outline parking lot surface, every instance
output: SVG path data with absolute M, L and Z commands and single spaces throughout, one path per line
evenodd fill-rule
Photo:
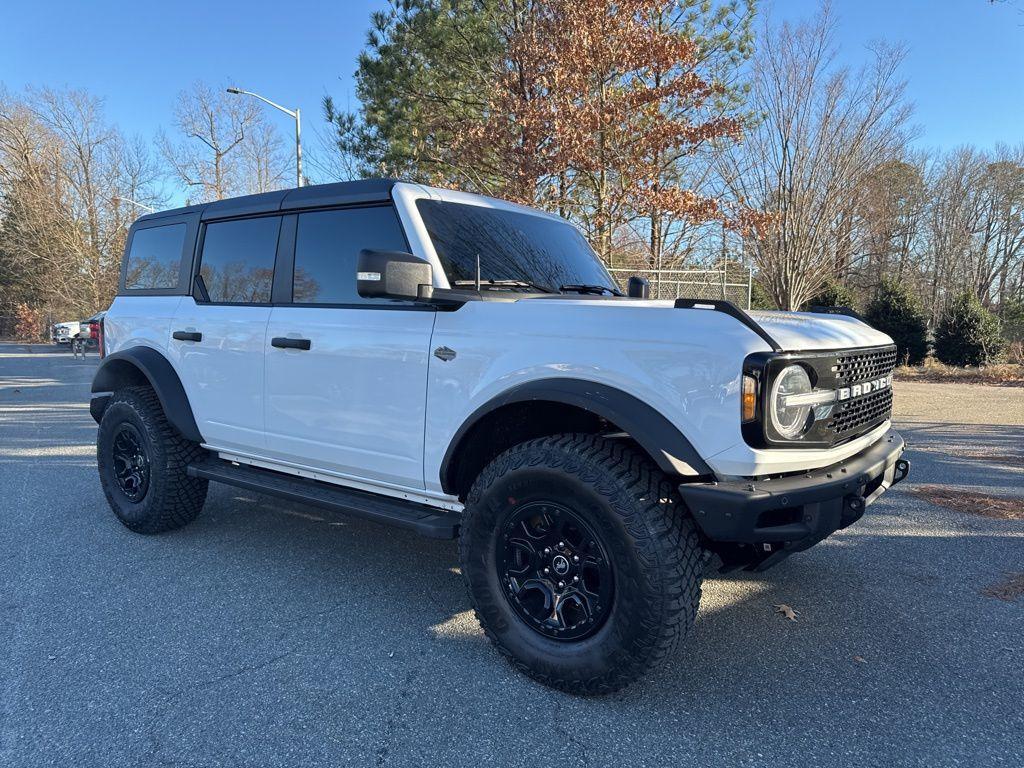
M 1023 766 L 1024 757 L 1024 600 L 999 600 L 983 590 L 1024 567 L 1024 522 L 971 515 L 932 505 L 912 493 L 915 484 L 946 484 L 996 496 L 1024 496 L 1024 389 L 897 383 L 897 421 L 910 445 L 911 478 L 874 504 L 860 523 L 763 574 L 709 574 L 696 627 L 676 659 L 618 695 L 580 699 L 546 689 L 517 674 L 491 649 L 471 614 L 457 567 L 456 545 L 213 484 L 202 517 L 182 531 L 153 537 L 135 536 L 118 523 L 103 498 L 95 468 L 95 426 L 86 408 L 96 354 L 83 361 L 47 346 L 0 345 L 0 766 L 566 766 Z M 795 623 L 775 611 L 779 603 L 797 610 Z

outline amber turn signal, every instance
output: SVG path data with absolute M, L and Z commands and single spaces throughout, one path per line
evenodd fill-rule
M 744 423 L 755 419 L 756 415 L 757 391 L 757 383 L 754 377 L 747 375 L 743 375 L 742 380 L 741 405 L 741 418 Z

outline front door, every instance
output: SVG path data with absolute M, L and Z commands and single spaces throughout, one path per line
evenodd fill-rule
M 169 347 L 194 413 L 199 429 L 207 444 L 220 448 L 260 454 L 264 453 L 264 367 L 275 257 L 281 218 L 275 215 L 207 224 L 201 236 L 200 273 L 209 295 L 209 302 L 184 296 L 175 315 Z
M 360 480 L 423 489 L 423 442 L 428 359 L 435 312 L 429 308 L 409 302 L 361 299 L 356 292 L 356 259 L 361 248 L 404 251 L 408 248 L 396 215 L 391 205 L 300 213 L 296 216 L 291 302 L 274 304 L 267 330 L 265 412 L 268 457 Z M 282 263 L 287 263 L 288 244 L 282 243 Z

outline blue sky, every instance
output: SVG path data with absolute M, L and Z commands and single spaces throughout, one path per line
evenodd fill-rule
M 105 98 L 108 116 L 127 132 L 150 136 L 170 122 L 171 108 L 177 92 L 198 78 L 213 83 L 231 81 L 285 104 L 303 108 L 305 133 L 320 122 L 320 99 L 329 92 L 343 105 L 351 95 L 355 57 L 363 45 L 370 11 L 385 6 L 384 0 L 337 0 L 333 2 L 189 1 L 169 3 L 39 0 L 5 4 L 0 25 L 0 81 L 13 90 L 28 84 L 83 87 Z M 922 133 L 919 146 L 948 148 L 968 142 L 987 148 L 998 142 L 1015 143 L 1024 140 L 1024 0 L 992 5 L 986 0 L 834 0 L 843 59 L 854 63 L 864 59 L 864 46 L 874 38 L 905 43 L 910 49 L 904 72 Z M 773 20 L 797 19 L 814 13 L 818 0 L 777 0 L 768 3 Z M 276 114 L 287 137 L 290 126 L 287 116 Z

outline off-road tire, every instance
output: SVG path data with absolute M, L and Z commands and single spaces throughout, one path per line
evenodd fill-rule
M 475 613 L 487 637 L 518 670 L 548 686 L 580 695 L 604 694 L 619 690 L 671 656 L 696 620 L 706 557 L 693 523 L 673 484 L 645 455 L 627 443 L 588 434 L 562 434 L 524 442 L 499 455 L 481 473 L 469 493 L 460 533 L 460 563 Z M 553 640 L 531 627 L 516 611 L 505 591 L 499 569 L 499 543 L 504 525 L 529 493 L 551 494 L 551 488 L 560 499 L 574 499 L 574 512 L 592 527 L 605 546 L 614 569 L 614 598 L 602 625 L 593 634 L 576 641 Z
M 199 445 L 182 437 L 168 422 L 155 392 L 150 387 L 134 386 L 115 391 L 102 417 L 97 435 L 97 460 L 102 487 L 112 510 L 126 527 L 137 533 L 154 534 L 181 528 L 196 518 L 203 508 L 209 481 L 188 476 L 188 464 L 198 459 L 206 452 Z M 120 487 L 114 473 L 113 444 L 115 436 L 124 423 L 131 425 L 141 437 L 148 459 L 148 483 L 144 496 L 133 502 Z

